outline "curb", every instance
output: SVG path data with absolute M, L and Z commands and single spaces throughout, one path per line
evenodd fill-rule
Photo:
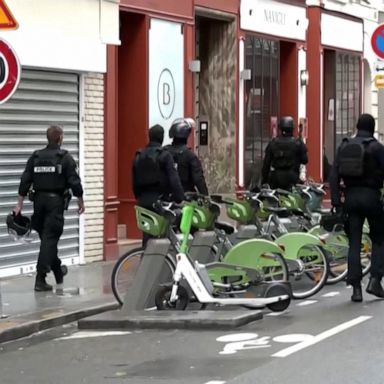
M 28 336 L 38 332 L 59 326 L 68 323 L 73 322 L 82 318 L 99 314 L 108 311 L 117 309 L 121 306 L 115 302 L 110 302 L 110 303 L 94 306 L 84 309 L 80 309 L 39 320 L 29 321 L 0 331 L 0 343 L 8 342 L 14 340 Z

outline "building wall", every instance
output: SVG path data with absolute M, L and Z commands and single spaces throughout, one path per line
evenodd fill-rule
M 84 254 L 86 262 L 100 260 L 102 260 L 103 256 L 104 189 L 104 93 L 104 79 L 103 74 L 91 73 L 84 76 L 84 170 L 83 174 L 85 175 L 83 182 L 85 193 L 85 202 L 86 208 L 84 220 Z

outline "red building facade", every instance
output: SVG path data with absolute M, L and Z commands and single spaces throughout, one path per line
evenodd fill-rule
M 301 122 L 310 153 L 310 162 L 306 175 L 320 180 L 322 173 L 322 156 L 324 137 L 334 146 L 336 141 L 330 142 L 331 122 L 324 128 L 324 104 L 330 105 L 331 91 L 345 92 L 344 88 L 337 89 L 340 63 L 353 62 L 351 72 L 356 75 L 355 64 L 360 62 L 359 51 L 347 49 L 343 41 L 339 41 L 340 47 L 331 47 L 320 31 L 333 19 L 324 22 L 322 4 L 305 7 L 305 1 L 241 0 L 157 0 L 122 0 L 120 7 L 120 32 L 121 46 L 108 47 L 108 71 L 106 76 L 105 117 L 105 258 L 115 258 L 118 252 L 117 224 L 126 224 L 126 238 L 138 238 L 133 208 L 135 203 L 131 188 L 131 162 L 136 150 L 146 144 L 148 127 L 159 122 L 167 131 L 173 119 L 182 116 L 196 117 L 198 128 L 204 128 L 205 140 L 198 129 L 191 143 L 201 158 L 211 192 L 229 193 L 241 188 L 248 188 L 258 182 L 265 145 L 276 132 L 277 119 L 282 115 L 292 115 L 297 123 Z M 324 79 L 324 62 L 328 71 L 335 74 Z M 338 58 L 342 53 L 352 54 L 353 58 Z M 349 27 L 357 26 L 359 20 L 350 20 Z M 325 103 L 324 84 L 328 98 Z M 328 49 L 325 60 L 324 49 Z

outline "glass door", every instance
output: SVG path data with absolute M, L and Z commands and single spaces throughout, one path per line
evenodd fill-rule
M 244 120 L 245 126 L 245 152 L 244 156 L 245 162 L 245 187 L 249 189 L 258 184 L 261 176 L 262 163 L 266 147 L 272 136 L 271 123 L 271 119 L 278 116 L 279 108 L 279 42 L 260 38 L 252 36 L 247 36 L 245 44 L 246 48 L 245 53 L 245 67 L 251 70 L 252 78 L 245 82 L 244 98 L 245 106 L 244 110 L 245 116 Z

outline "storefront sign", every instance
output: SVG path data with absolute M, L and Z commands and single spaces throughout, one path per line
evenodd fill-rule
M 21 70 L 18 58 L 10 45 L 4 40 L 0 38 L 0 104 L 6 102 L 13 94 L 16 90 L 20 79 Z
M 165 130 L 164 144 L 170 142 L 168 135 L 168 131 L 172 122 L 176 118 L 183 117 L 184 109 L 184 42 L 181 25 L 177 23 L 154 19 L 152 19 L 149 36 L 149 126 L 159 124 L 163 126 Z
M 371 44 L 372 48 L 375 53 L 379 58 L 384 59 L 384 24 L 380 24 L 382 25 L 378 26 L 372 35 L 371 40 Z
M 10 11 L 5 2 L 5 0 L 0 0 L 0 29 L 14 29 L 18 28 L 18 24 L 16 20 Z
M 363 51 L 363 23 L 346 19 L 339 17 L 323 13 L 321 17 L 321 41 L 322 45 L 349 50 L 361 52 Z
M 271 0 L 241 0 L 240 23 L 241 29 L 277 36 L 305 41 L 308 22 L 306 15 L 306 10 L 304 7 L 294 6 Z

